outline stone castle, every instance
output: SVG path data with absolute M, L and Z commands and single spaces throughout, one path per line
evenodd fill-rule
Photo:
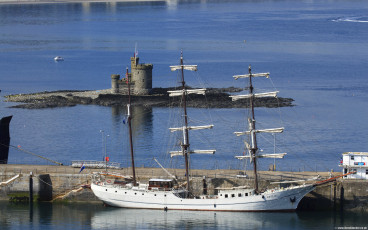
M 153 64 L 139 64 L 139 57 L 134 56 L 130 58 L 131 60 L 131 73 L 128 72 L 128 67 L 127 70 L 126 77 L 121 79 L 120 80 L 120 75 L 116 74 L 111 75 L 111 93 L 116 94 L 128 94 L 127 77 L 129 80 L 132 94 L 139 95 L 147 95 L 151 93 L 152 89 L 152 74 Z

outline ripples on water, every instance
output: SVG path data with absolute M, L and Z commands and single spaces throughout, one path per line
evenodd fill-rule
M 367 23 L 368 21 L 368 17 L 342 17 L 340 18 L 334 19 L 331 21 L 338 22 L 348 22 L 363 23 Z

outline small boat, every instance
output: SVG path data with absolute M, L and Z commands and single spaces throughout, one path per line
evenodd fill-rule
M 64 58 L 60 56 L 56 56 L 55 58 L 54 56 L 54 60 L 55 62 L 64 61 Z
M 105 203 L 111 206 L 127 208 L 159 209 L 166 210 L 228 211 L 290 211 L 295 210 L 303 197 L 310 192 L 315 189 L 316 184 L 304 184 L 295 186 L 281 187 L 264 191 L 258 188 L 257 158 L 283 158 L 286 153 L 261 154 L 257 145 L 256 137 L 258 133 L 279 133 L 283 132 L 284 128 L 277 128 L 258 130 L 255 125 L 254 99 L 258 97 L 276 97 L 278 92 L 262 93 L 258 94 L 253 92 L 252 78 L 257 77 L 268 77 L 270 73 L 252 74 L 250 66 L 249 69 L 249 74 L 233 76 L 235 79 L 248 78 L 249 82 L 249 94 L 245 95 L 237 95 L 231 96 L 233 100 L 248 99 L 250 106 L 251 113 L 248 119 L 248 131 L 239 132 L 235 132 L 235 136 L 249 135 L 250 139 L 250 144 L 246 143 L 248 154 L 241 156 L 236 156 L 237 159 L 242 160 L 248 159 L 253 163 L 254 173 L 254 188 L 249 188 L 245 187 L 219 188 L 217 195 L 207 195 L 193 196 L 190 181 L 189 155 L 194 153 L 199 154 L 214 154 L 216 150 L 194 150 L 189 148 L 189 131 L 201 129 L 210 129 L 214 125 L 198 126 L 189 126 L 187 121 L 186 98 L 188 94 L 204 94 L 207 89 L 187 89 L 184 80 L 184 70 L 197 71 L 197 65 L 183 65 L 183 57 L 181 54 L 180 65 L 170 67 L 172 71 L 180 70 L 181 74 L 182 86 L 181 90 L 169 91 L 170 96 L 178 96 L 182 98 L 184 114 L 182 118 L 184 126 L 176 128 L 170 128 L 170 132 L 180 131 L 184 134 L 181 143 L 181 150 L 170 152 L 171 156 L 183 156 L 185 160 L 186 176 L 186 181 L 178 186 L 175 179 L 163 179 L 151 178 L 147 184 L 136 181 L 133 149 L 131 144 L 132 172 L 133 178 L 131 182 L 121 184 L 111 183 L 107 183 L 111 180 L 100 177 L 95 178 L 91 185 L 91 189 L 97 197 Z M 130 123 L 131 117 L 129 99 L 128 110 L 128 120 L 129 128 L 131 129 Z M 245 177 L 246 173 L 240 176 Z

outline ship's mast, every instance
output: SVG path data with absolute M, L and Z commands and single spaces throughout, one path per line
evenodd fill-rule
M 250 148 L 252 163 L 253 161 L 254 174 L 255 192 L 258 193 L 258 181 L 257 168 L 256 153 L 258 149 L 257 145 L 256 134 L 255 122 L 254 105 L 254 95 L 253 91 L 252 78 L 251 67 L 249 64 L 249 86 L 250 102 L 251 116 L 249 120 L 249 128 L 251 140 L 251 144 Z
M 181 51 L 180 66 L 181 64 L 181 71 L 182 91 L 183 89 L 182 98 L 184 114 L 184 119 L 183 138 L 184 140 L 181 146 L 182 146 L 182 149 L 185 160 L 186 176 L 186 180 L 187 182 L 186 187 L 188 191 L 190 190 L 189 181 L 189 163 L 188 154 L 189 144 L 188 125 L 188 121 L 186 103 L 186 94 L 185 87 L 186 89 L 184 77 L 184 72 L 183 55 Z
M 257 77 L 264 77 L 268 78 L 270 73 L 260 73 L 252 74 L 251 70 L 251 66 L 249 64 L 249 74 L 241 75 L 237 75 L 233 76 L 236 80 L 240 78 L 249 78 L 249 94 L 245 95 L 231 95 L 232 100 L 235 101 L 241 99 L 250 99 L 250 114 L 248 119 L 249 131 L 238 132 L 234 132 L 237 136 L 246 135 L 250 135 L 251 143 L 249 144 L 245 142 L 247 150 L 249 149 L 250 154 L 246 156 L 234 156 L 238 159 L 241 160 L 245 159 L 250 158 L 253 163 L 254 173 L 255 189 L 255 193 L 259 192 L 258 186 L 257 163 L 257 158 L 282 158 L 287 154 L 285 153 L 262 154 L 257 154 L 258 150 L 256 137 L 256 133 L 282 133 L 284 129 L 283 127 L 278 128 L 264 129 L 256 130 L 255 124 L 255 120 L 254 103 L 255 98 L 277 97 L 278 91 L 262 93 L 254 93 L 254 89 L 252 83 L 252 78 Z
M 183 131 L 183 141 L 181 144 L 181 151 L 170 151 L 171 157 L 176 156 L 184 156 L 185 160 L 186 178 L 186 188 L 189 195 L 190 189 L 190 182 L 189 178 L 190 172 L 189 174 L 190 169 L 189 164 L 189 154 L 214 154 L 216 150 L 190 150 L 189 147 L 190 146 L 189 141 L 189 130 L 212 129 L 213 125 L 192 126 L 188 126 L 188 121 L 187 110 L 186 106 L 187 94 L 198 94 L 205 95 L 206 89 L 186 89 L 186 86 L 184 78 L 184 70 L 197 71 L 197 65 L 184 65 L 183 60 L 183 54 L 181 51 L 180 65 L 170 66 L 171 71 L 175 71 L 180 70 L 181 72 L 181 79 L 182 87 L 180 90 L 168 91 L 169 95 L 173 97 L 176 96 L 181 96 L 182 100 L 184 115 L 184 125 L 181 127 L 173 128 L 169 128 L 171 132 L 179 131 Z
M 128 86 L 128 103 L 127 105 L 128 117 L 129 133 L 130 148 L 131 158 L 132 169 L 133 183 L 134 187 L 136 184 L 136 178 L 135 172 L 134 155 L 133 147 L 132 134 L 132 130 L 131 123 L 132 117 L 130 109 L 131 105 L 131 101 L 130 86 L 128 70 L 128 67 L 126 70 L 126 82 Z

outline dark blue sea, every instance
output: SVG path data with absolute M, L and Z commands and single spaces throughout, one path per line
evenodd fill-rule
M 271 72 L 271 79 L 255 79 L 255 87 L 261 91 L 280 90 L 279 96 L 293 98 L 295 106 L 275 109 L 256 108 L 257 128 L 285 127 L 284 133 L 273 136 L 261 135 L 258 145 L 264 153 L 273 153 L 276 142 L 276 152 L 288 152 L 284 160 L 276 160 L 277 169 L 285 171 L 340 171 L 338 164 L 341 158 L 341 153 L 349 151 L 368 151 L 368 2 L 364 0 L 287 0 L 169 1 L 147 2 L 75 3 L 41 4 L 0 4 L 0 116 L 13 115 L 11 126 L 11 145 L 68 165 L 71 160 L 102 160 L 104 156 L 104 145 L 111 162 L 120 162 L 123 168 L 129 166 L 128 128 L 124 123 L 126 112 L 125 107 L 108 107 L 91 105 L 33 110 L 8 108 L 15 103 L 5 102 L 5 95 L 57 90 L 97 90 L 110 88 L 110 74 L 124 74 L 136 49 L 141 62 L 153 64 L 153 87 L 178 86 L 177 74 L 170 71 L 169 66 L 178 64 L 181 50 L 186 64 L 197 64 L 199 70 L 195 73 L 186 73 L 186 83 L 193 87 L 245 87 L 245 80 L 233 80 L 233 75 L 247 73 L 249 64 L 254 72 Z M 215 156 L 192 155 L 191 167 L 210 169 L 222 168 L 243 169 L 244 164 L 233 157 L 244 153 L 243 141 L 232 133 L 246 129 L 245 109 L 201 109 L 189 108 L 190 124 L 215 124 L 214 130 L 194 132 L 190 139 L 192 149 L 217 149 Z M 152 159 L 156 157 L 165 167 L 183 167 L 182 158 L 170 158 L 167 153 L 179 142 L 169 134 L 168 128 L 174 126 L 178 109 L 154 107 L 135 107 L 133 124 L 136 166 L 159 167 Z M 127 225 L 131 228 L 218 228 L 283 229 L 287 228 L 318 229 L 319 225 L 309 225 L 308 214 L 286 214 L 279 217 L 271 216 L 271 224 L 264 220 L 266 214 L 254 214 L 254 225 L 227 225 L 242 218 L 211 213 L 188 225 L 187 214 L 179 212 L 178 217 L 172 220 L 171 213 L 160 213 L 160 218 L 135 219 L 122 221 L 113 218 L 114 227 Z M 53 164 L 16 148 L 11 148 L 9 158 L 10 164 Z M 110 229 L 104 223 L 110 221 L 103 216 L 110 216 L 104 211 L 99 210 L 87 216 L 85 224 L 77 228 Z M 329 218 L 325 226 L 347 226 L 342 223 Z M 273 159 L 259 162 L 261 169 L 267 170 Z M 18 229 L 22 223 L 8 224 L 6 229 Z M 54 62 L 54 56 L 63 56 L 64 62 Z M 123 210 L 110 210 L 111 214 L 122 215 Z M 46 222 L 55 227 L 52 217 L 47 217 Z M 104 142 L 100 130 L 109 135 Z M 41 229 L 41 225 L 32 225 L 32 229 Z M 283 219 L 294 224 L 285 226 Z

